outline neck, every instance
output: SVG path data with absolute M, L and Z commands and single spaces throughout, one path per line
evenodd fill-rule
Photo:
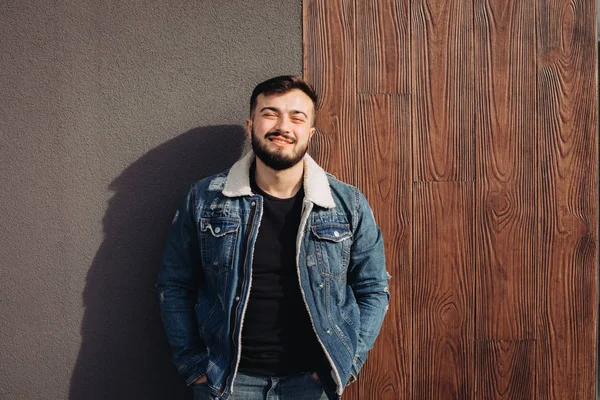
M 290 198 L 296 195 L 302 185 L 302 181 L 304 170 L 304 164 L 303 159 L 294 166 L 288 169 L 279 171 L 273 169 L 265 165 L 261 160 L 256 157 L 255 181 L 259 188 L 270 195 L 279 198 Z

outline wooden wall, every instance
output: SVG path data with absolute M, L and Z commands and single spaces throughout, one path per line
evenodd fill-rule
M 391 282 L 391 305 L 382 332 L 356 383 L 347 389 L 344 399 L 593 399 L 595 394 L 598 236 L 598 104 L 595 0 L 395 0 L 304 0 L 304 74 L 321 96 L 312 153 L 325 169 L 359 188 L 367 195 L 384 234 Z

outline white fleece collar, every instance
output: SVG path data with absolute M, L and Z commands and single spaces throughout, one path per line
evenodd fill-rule
M 305 198 L 315 204 L 325 208 L 331 208 L 335 207 L 335 203 L 332 197 L 328 179 L 324 170 L 307 154 L 303 158 L 304 166 L 303 186 Z M 251 166 L 255 157 L 253 151 L 250 151 L 235 163 L 231 168 L 228 174 L 224 188 L 222 192 L 225 196 L 230 197 L 249 196 L 253 194 L 251 188 L 249 175 Z

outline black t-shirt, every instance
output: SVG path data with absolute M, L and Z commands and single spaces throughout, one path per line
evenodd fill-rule
M 296 239 L 300 222 L 304 193 L 302 187 L 294 197 L 287 199 L 280 199 L 263 192 L 256 184 L 251 173 L 252 190 L 263 197 L 263 213 L 254 251 L 252 271 L 252 284 L 242 330 L 242 348 L 239 371 L 255 375 L 280 376 L 315 370 L 323 364 L 324 356 L 311 324 L 307 309 L 300 291 L 296 265 Z

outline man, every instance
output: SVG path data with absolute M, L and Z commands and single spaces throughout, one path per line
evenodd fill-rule
M 382 237 L 366 199 L 357 189 L 324 172 L 306 152 L 313 135 L 317 97 L 312 88 L 299 77 L 280 76 L 258 84 L 251 95 L 250 117 L 245 121 L 252 149 L 226 172 L 201 180 L 192 186 L 175 214 L 157 283 L 162 317 L 177 368 L 192 388 L 196 399 L 339 399 L 345 387 L 355 379 L 378 335 L 388 305 L 389 295 Z

